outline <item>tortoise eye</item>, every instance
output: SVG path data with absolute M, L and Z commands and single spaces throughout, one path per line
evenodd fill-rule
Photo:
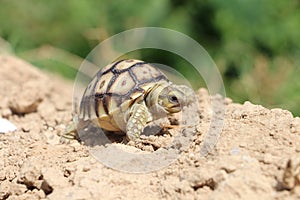
M 178 98 L 174 95 L 170 95 L 169 97 L 169 101 L 172 103 L 178 103 Z

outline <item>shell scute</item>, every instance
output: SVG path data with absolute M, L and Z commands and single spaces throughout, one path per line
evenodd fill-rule
M 128 69 L 133 67 L 137 65 L 145 64 L 145 62 L 140 60 L 135 60 L 131 59 L 133 60 L 125 60 L 116 65 L 115 68 L 117 70 L 120 72 L 126 71 Z
M 114 76 L 112 72 L 108 72 L 108 73 L 102 75 L 100 79 L 95 83 L 96 85 L 95 92 L 100 93 L 98 94 L 103 94 L 107 92 L 107 89 L 109 86 L 111 78 Z
M 139 60 L 123 60 L 108 65 L 100 70 L 91 82 L 84 93 L 80 107 L 80 116 L 84 119 L 88 118 L 94 121 L 97 121 L 99 126 L 110 131 L 117 131 L 124 130 L 125 126 L 124 117 L 126 112 L 131 105 L 137 101 L 143 100 L 144 96 L 159 83 L 164 81 L 168 81 L 164 74 L 151 65 Z
M 135 87 L 136 83 L 130 75 L 128 71 L 126 71 L 116 76 L 116 77 L 113 84 L 112 85 L 109 89 L 108 93 L 114 93 L 120 95 L 124 95 L 128 94 L 128 93 L 131 89 Z

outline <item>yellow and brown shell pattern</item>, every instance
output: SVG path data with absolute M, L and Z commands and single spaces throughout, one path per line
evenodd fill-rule
M 92 80 L 86 89 L 83 95 L 80 106 L 80 113 L 79 118 L 85 120 L 92 120 L 97 123 L 100 127 L 110 131 L 126 131 L 126 123 L 124 120 L 124 116 L 129 107 L 130 107 L 138 100 L 143 100 L 151 90 L 155 88 L 159 84 L 164 83 L 169 83 L 167 77 L 159 70 L 146 62 L 130 59 L 132 60 L 121 60 L 113 63 L 101 69 Z

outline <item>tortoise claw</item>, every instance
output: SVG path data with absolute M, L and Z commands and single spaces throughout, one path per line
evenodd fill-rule
M 63 134 L 60 139 L 60 142 L 63 143 L 67 143 L 71 140 L 78 140 L 79 138 L 78 133 L 76 127 L 77 126 L 73 123 L 69 125 L 65 130 Z

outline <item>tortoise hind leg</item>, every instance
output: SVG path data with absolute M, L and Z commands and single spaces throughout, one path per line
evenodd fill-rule
M 130 110 L 130 116 L 126 126 L 126 135 L 128 140 L 130 141 L 132 140 L 133 141 L 139 138 L 141 134 L 147 123 L 147 122 L 152 121 L 152 117 L 147 108 L 144 102 L 140 103 L 134 104 Z

